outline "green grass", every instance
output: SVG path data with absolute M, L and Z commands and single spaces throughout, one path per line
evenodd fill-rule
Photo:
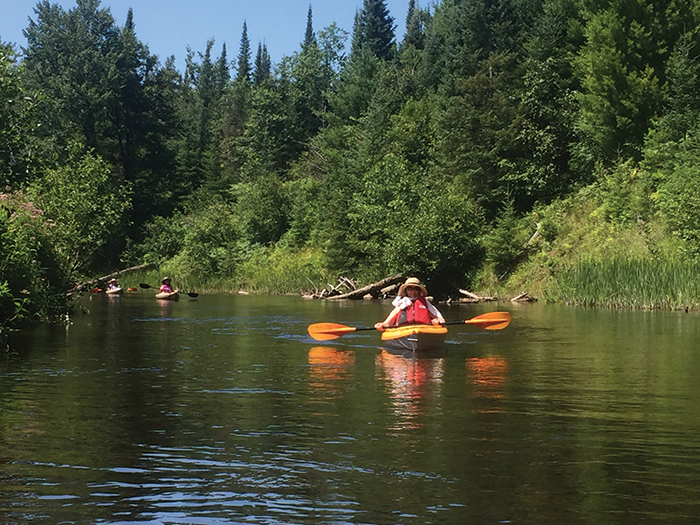
M 294 251 L 282 249 L 266 249 L 256 251 L 238 266 L 234 274 L 226 276 L 200 274 L 178 264 L 176 259 L 167 262 L 156 269 L 125 274 L 118 279 L 122 287 L 139 287 L 140 282 L 155 287 L 160 286 L 163 276 L 169 276 L 174 286 L 184 292 L 211 293 L 235 293 L 241 291 L 259 294 L 295 294 L 324 287 L 328 282 L 333 282 L 337 279 L 328 275 L 323 266 L 321 257 L 318 252 L 312 250 L 302 251 Z
M 688 261 L 641 259 L 630 257 L 618 257 L 608 260 L 584 260 L 563 271 L 557 271 L 553 283 L 546 291 L 545 298 L 550 301 L 589 306 L 601 306 L 618 308 L 659 309 L 678 309 L 687 308 L 696 309 L 700 303 L 700 263 Z

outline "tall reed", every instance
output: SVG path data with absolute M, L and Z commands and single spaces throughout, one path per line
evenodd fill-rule
M 700 263 L 692 261 L 667 260 L 663 261 L 625 257 L 617 257 L 609 260 L 585 260 L 556 275 L 553 286 L 548 288 L 546 298 L 553 301 L 579 305 L 651 309 L 665 309 L 696 308 L 700 303 Z

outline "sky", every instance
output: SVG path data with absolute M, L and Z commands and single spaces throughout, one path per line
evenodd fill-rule
M 246 0 L 101 0 L 101 8 L 109 8 L 118 26 L 124 25 L 129 7 L 133 8 L 137 39 L 148 45 L 151 53 L 159 56 L 162 65 L 170 55 L 175 55 L 177 68 L 183 72 L 187 46 L 195 52 L 205 52 L 207 41 L 213 38 L 215 42 L 212 52 L 213 59 L 218 58 L 225 41 L 229 60 L 234 60 L 238 53 L 244 20 L 247 25 L 253 60 L 260 41 L 265 44 L 274 63 L 278 63 L 283 56 L 289 56 L 299 49 L 305 33 L 309 4 L 312 8 L 314 31 L 318 32 L 335 22 L 337 26 L 350 34 L 347 43 L 349 47 L 355 13 L 362 7 L 362 0 Z M 0 0 L 0 41 L 14 43 L 16 47 L 27 46 L 22 32 L 29 24 L 29 18 L 35 19 L 34 9 L 38 2 L 34 0 Z M 397 39 L 403 35 L 409 0 L 385 0 L 396 27 Z M 67 10 L 76 6 L 75 0 L 49 0 Z M 417 3 L 424 7 L 427 1 Z

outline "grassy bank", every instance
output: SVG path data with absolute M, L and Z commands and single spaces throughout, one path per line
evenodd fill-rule
M 507 278 L 500 281 L 489 271 L 482 272 L 480 284 L 499 297 L 508 297 L 524 291 L 541 300 L 565 304 L 619 308 L 668 309 L 700 309 L 700 263 L 692 257 L 681 239 L 671 233 L 669 227 L 658 217 L 645 217 L 632 211 L 623 214 L 611 212 L 609 201 L 600 197 L 600 192 L 594 185 L 563 201 L 554 203 L 522 219 L 518 227 L 530 235 L 537 230 L 536 241 L 522 247 L 517 264 Z
M 700 303 L 700 264 L 694 262 L 642 260 L 629 257 L 601 261 L 591 260 L 579 262 L 569 269 L 558 273 L 557 277 L 545 292 L 545 299 L 568 304 L 621 308 L 664 309 L 696 309 Z
M 162 264 L 159 268 L 126 274 L 119 279 L 122 287 L 138 287 L 141 282 L 153 286 L 159 286 L 164 276 L 169 276 L 177 288 L 184 291 L 193 291 L 199 293 L 236 293 L 240 291 L 259 294 L 299 294 L 305 291 L 321 288 L 328 282 L 334 282 L 337 278 L 332 276 L 324 268 L 321 255 L 315 250 L 294 251 L 273 248 L 268 250 L 259 250 L 242 260 L 231 275 L 212 275 L 195 271 L 197 267 L 193 262 L 182 264 L 182 259 L 173 259 Z

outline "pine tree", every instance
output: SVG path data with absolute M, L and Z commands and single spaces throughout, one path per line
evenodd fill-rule
M 222 52 L 219 58 L 216 63 L 215 68 L 215 81 L 217 86 L 217 90 L 221 92 L 230 80 L 230 73 L 228 61 L 227 56 L 227 50 L 225 42 L 222 47 Z
M 259 85 L 271 77 L 271 60 L 267 48 L 265 44 L 259 43 L 255 61 L 255 68 L 253 74 L 253 81 L 255 85 Z
M 585 30 L 586 42 L 574 61 L 582 86 L 580 98 L 582 109 L 581 126 L 590 139 L 591 146 L 609 159 L 620 155 L 637 157 L 650 123 L 661 111 L 665 96 L 666 86 L 665 64 L 677 41 L 687 28 L 697 24 L 691 3 L 662 0 L 653 1 L 622 0 L 611 3 L 598 1 L 587 4 L 584 14 L 587 20 Z
M 305 35 L 304 42 L 302 47 L 305 48 L 311 45 L 316 45 L 316 40 L 315 35 L 313 30 L 312 15 L 312 8 L 310 4 L 309 6 L 307 16 L 307 23 Z
M 249 84 L 251 80 L 251 66 L 250 61 L 251 55 L 250 42 L 248 38 L 247 24 L 244 20 L 240 45 L 240 49 L 237 64 L 237 71 L 236 82 L 239 83 Z
M 427 13 L 419 8 L 416 0 L 410 0 L 406 20 L 406 29 L 402 44 L 402 49 L 409 45 L 413 45 L 417 49 L 423 49 L 424 45 L 425 17 Z
M 395 53 L 395 47 L 394 18 L 390 16 L 385 0 L 364 0 L 363 9 L 355 16 L 355 25 L 352 46 L 352 51 L 355 55 L 362 51 L 366 51 L 379 58 L 385 60 L 391 60 Z

